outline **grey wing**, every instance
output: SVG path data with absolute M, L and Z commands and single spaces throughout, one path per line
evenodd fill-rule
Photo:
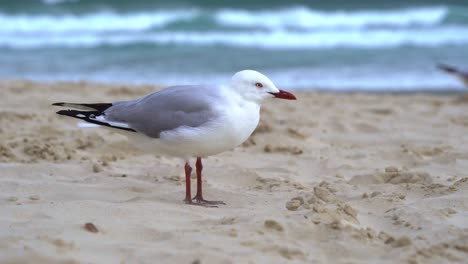
M 104 111 L 104 116 L 107 121 L 122 123 L 133 129 L 150 137 L 159 138 L 161 132 L 171 130 L 182 126 L 193 127 L 198 127 L 217 117 L 216 111 L 212 107 L 213 100 L 221 100 L 216 87 L 199 86 L 173 86 L 146 96 L 137 100 L 113 103 L 113 106 Z

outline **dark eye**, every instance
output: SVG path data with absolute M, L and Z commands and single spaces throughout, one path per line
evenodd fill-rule
M 263 86 L 263 84 L 262 83 L 258 83 L 258 82 L 254 85 L 258 88 L 262 88 Z

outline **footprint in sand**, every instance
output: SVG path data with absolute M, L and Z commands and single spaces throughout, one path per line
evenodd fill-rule
M 357 131 L 367 133 L 374 133 L 379 132 L 379 129 L 376 127 L 370 124 L 361 122 L 354 125 L 354 126 Z
M 136 186 L 130 186 L 132 187 L 128 187 L 128 190 L 132 192 L 141 193 L 150 193 L 151 191 L 150 189 Z
M 292 128 L 288 128 L 287 132 L 288 132 L 289 135 L 295 138 L 300 139 L 307 139 L 308 137 L 308 136 L 301 132 L 297 130 Z
M 375 184 L 388 183 L 393 184 L 412 183 L 429 184 L 433 182 L 432 176 L 425 172 L 410 172 L 402 171 L 394 167 L 387 167 L 384 172 L 370 174 L 360 175 L 356 175 L 352 177 L 349 183 L 358 185 L 363 184 Z
M 7 147 L 3 145 L 0 145 L 0 161 L 3 162 L 7 162 L 12 161 L 16 159 L 16 155 L 14 155 L 10 148 Z
M 378 115 L 389 115 L 393 114 L 393 110 L 388 108 L 374 108 L 370 109 L 367 109 L 368 112 Z
M 264 148 L 264 152 L 269 153 L 288 153 L 294 155 L 299 155 L 303 154 L 303 150 L 301 148 L 294 146 L 274 146 L 270 144 L 266 144 Z
M 272 230 L 276 231 L 281 232 L 284 230 L 283 226 L 276 221 L 274 220 L 266 220 L 264 223 L 264 227 L 268 230 Z
M 314 187 L 312 193 L 307 193 L 297 196 L 286 202 L 286 208 L 291 211 L 306 210 L 305 217 L 315 224 L 320 224 L 322 223 L 328 225 L 334 229 L 339 229 L 343 228 L 342 221 L 356 224 L 360 223 L 357 219 L 358 213 L 356 209 L 339 198 L 334 194 L 338 191 L 328 182 L 323 182 Z
M 76 152 L 74 147 L 68 147 L 63 144 L 57 142 L 51 138 L 46 138 L 44 139 L 39 139 L 29 140 L 24 142 L 24 146 L 22 150 L 25 155 L 29 157 L 28 162 L 36 162 L 40 160 L 53 161 L 63 161 L 72 159 L 75 155 Z

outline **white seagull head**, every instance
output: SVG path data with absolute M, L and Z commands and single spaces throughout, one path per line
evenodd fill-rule
M 246 99 L 252 101 L 260 102 L 267 98 L 277 98 L 291 100 L 295 100 L 296 98 L 294 95 L 288 92 L 278 89 L 275 85 L 269 78 L 262 74 L 256 71 L 252 70 L 243 70 L 233 75 L 230 85 L 231 88 L 239 92 L 240 95 Z

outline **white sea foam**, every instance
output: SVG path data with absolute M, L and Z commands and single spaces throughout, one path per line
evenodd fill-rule
M 162 26 L 175 21 L 183 21 L 191 19 L 198 14 L 196 10 L 164 11 L 143 12 L 128 14 L 119 14 L 105 11 L 89 14 L 79 15 L 61 15 L 57 16 L 47 15 L 22 15 L 0 14 L 0 33 L 49 33 L 72 32 L 76 32 L 79 37 L 80 32 L 131 31 L 142 31 Z
M 362 11 L 335 11 L 329 12 L 312 10 L 305 7 L 299 7 L 277 11 L 258 11 L 236 10 L 224 10 L 220 11 L 215 15 L 216 19 L 220 24 L 232 26 L 251 27 L 263 27 L 272 29 L 293 28 L 309 29 L 320 28 L 344 28 L 355 27 L 378 26 L 390 26 L 401 27 L 413 25 L 426 26 L 435 25 L 441 23 L 448 13 L 448 8 L 443 6 L 438 7 L 423 7 L 417 8 L 396 10 Z
M 0 46 L 5 46 L 13 48 L 34 48 L 51 46 L 76 47 L 95 47 L 103 45 L 110 45 L 115 46 L 137 44 L 168 44 L 204 46 L 215 45 L 222 45 L 240 47 L 250 47 L 274 49 L 309 49 L 341 47 L 354 47 L 375 48 L 394 47 L 406 45 L 433 47 L 450 44 L 468 44 L 468 27 L 458 26 L 443 26 L 432 28 L 396 29 L 375 29 L 327 30 L 307 32 L 298 32 L 280 31 L 267 32 L 263 31 L 249 32 L 172 32 L 168 31 L 160 32 L 132 34 L 117 33 L 111 34 L 82 33 L 78 35 L 74 34 L 52 34 L 39 37 L 35 35 L 0 35 Z
M 255 11 L 221 9 L 210 11 L 200 9 L 180 10 L 161 10 L 121 14 L 109 11 L 101 11 L 79 15 L 38 15 L 0 14 L 0 46 L 7 46 L 13 48 L 32 48 L 52 46 L 81 47 L 94 47 L 102 45 L 159 44 L 201 45 L 220 44 L 224 45 L 278 49 L 295 48 L 327 48 L 340 46 L 347 47 L 392 47 L 401 45 L 434 46 L 448 44 L 468 44 L 468 25 L 448 25 L 443 23 L 449 11 L 448 7 L 440 6 L 438 7 L 422 7 L 410 9 L 371 11 L 317 11 L 304 7 L 300 7 L 270 11 L 261 10 Z M 204 30 L 169 30 L 166 26 L 175 22 L 185 22 L 198 23 L 200 17 L 208 17 L 216 26 L 212 30 L 208 24 Z M 242 27 L 248 29 L 238 30 L 223 30 L 222 27 Z
M 78 2 L 78 0 L 42 0 L 43 3 L 49 5 L 53 5 L 69 2 Z
M 306 7 L 266 11 L 257 11 L 222 9 L 211 11 L 197 9 L 183 10 L 160 10 L 130 13 L 117 13 L 109 11 L 100 11 L 78 15 L 67 14 L 59 15 L 44 14 L 38 15 L 10 14 L 0 14 L 0 33 L 30 33 L 47 32 L 51 33 L 64 32 L 92 32 L 115 31 L 142 31 L 157 28 L 161 28 L 172 22 L 191 21 L 201 16 L 211 19 L 220 26 L 243 27 L 255 29 L 262 28 L 271 30 L 294 29 L 308 30 L 330 28 L 357 28 L 381 26 L 393 27 L 422 26 L 433 26 L 441 23 L 447 15 L 449 9 L 443 5 L 439 7 L 424 7 L 409 9 L 371 11 L 332 11 L 328 12 L 313 10 Z

